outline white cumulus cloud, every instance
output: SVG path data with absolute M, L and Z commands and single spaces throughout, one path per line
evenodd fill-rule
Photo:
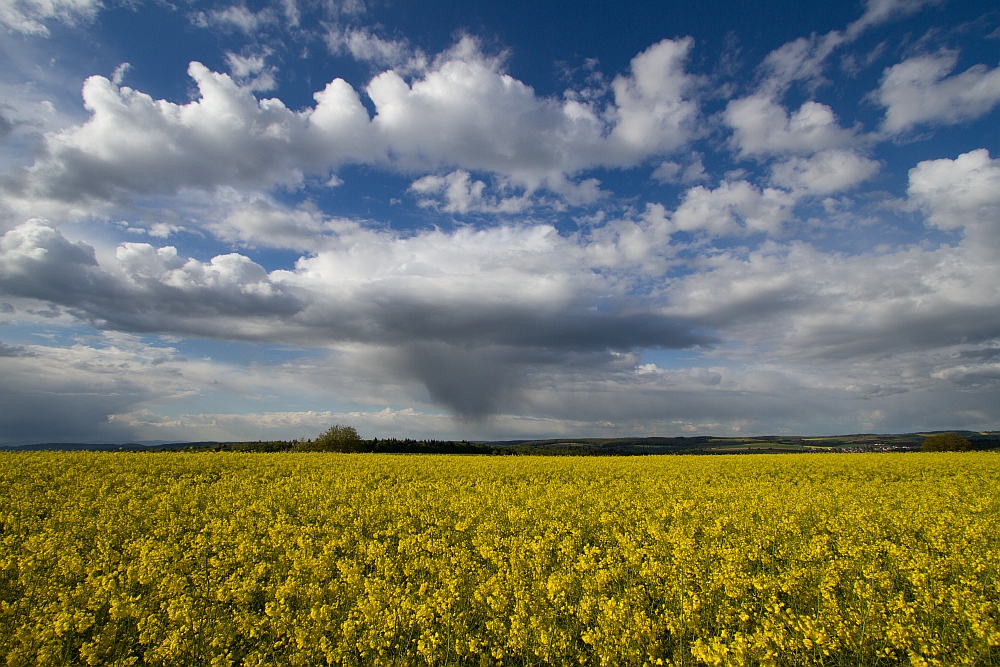
M 790 154 L 808 155 L 821 150 L 848 146 L 858 141 L 854 130 L 841 127 L 832 109 L 827 105 L 813 101 L 807 101 L 791 114 L 768 94 L 759 94 L 731 101 L 727 104 L 723 117 L 727 125 L 733 129 L 731 143 L 741 157 Z
M 985 148 L 960 155 L 954 159 L 929 160 L 921 162 L 909 172 L 909 184 L 907 192 L 910 199 L 927 212 L 927 219 L 929 223 L 942 229 L 962 229 L 966 235 L 974 238 L 979 247 L 1000 247 L 1000 159 L 992 159 Z
M 699 232 L 714 236 L 740 235 L 750 233 L 776 234 L 780 232 L 782 224 L 791 217 L 795 200 L 788 192 L 773 188 L 760 189 L 745 180 L 735 181 L 723 181 L 716 189 L 697 185 L 686 192 L 680 205 L 670 218 L 673 228 L 678 231 Z
M 772 182 L 782 187 L 812 195 L 824 195 L 847 190 L 874 175 L 879 170 L 879 163 L 850 150 L 832 149 L 819 152 L 807 158 L 795 157 L 776 164 L 772 168 Z
M 23 184 L 11 193 L 13 198 L 23 197 L 30 208 L 32 198 L 74 201 L 90 198 L 109 199 L 147 194 L 174 194 L 185 188 L 210 189 L 224 185 L 257 186 L 299 182 L 304 169 L 326 168 L 351 159 L 371 159 L 373 151 L 368 116 L 354 89 L 337 78 L 316 95 L 316 106 L 303 112 L 293 112 L 277 99 L 257 100 L 249 90 L 238 85 L 228 75 L 212 72 L 199 63 L 192 63 L 188 72 L 198 85 L 200 98 L 186 104 L 174 104 L 113 83 L 100 75 L 88 78 L 83 87 L 84 105 L 92 115 L 85 124 L 46 136 L 49 156 L 15 175 Z
M 84 106 L 91 116 L 84 124 L 46 135 L 47 154 L 30 167 L 14 169 L 6 183 L 7 200 L 25 211 L 38 210 L 44 201 L 78 202 L 126 200 L 143 195 L 174 194 L 186 189 L 211 191 L 223 186 L 264 188 L 279 184 L 295 186 L 311 175 L 325 176 L 343 164 L 362 164 L 409 172 L 487 172 L 528 190 L 547 188 L 572 203 L 592 202 L 602 196 L 597 179 L 573 180 L 581 170 L 600 166 L 625 167 L 677 150 L 697 134 L 696 81 L 683 70 L 692 40 L 662 40 L 634 58 L 629 73 L 613 80 L 614 104 L 603 110 L 577 100 L 539 97 L 531 87 L 503 72 L 497 59 L 483 55 L 474 39 L 464 38 L 410 83 L 392 68 L 374 77 L 364 90 L 375 106 L 374 117 L 366 110 L 357 91 L 339 78 L 314 95 L 316 105 L 296 112 L 277 99 L 257 99 L 252 91 L 272 88 L 275 68 L 265 65 L 266 53 L 227 54 L 231 77 L 193 61 L 187 71 L 198 87 L 198 97 L 184 105 L 156 98 L 96 75 L 88 78 L 83 87 Z
M 1000 68 L 989 68 L 982 64 L 977 64 L 958 74 L 951 75 L 959 61 L 956 51 L 942 51 L 935 54 L 916 56 L 886 69 L 879 88 L 871 94 L 871 98 L 886 109 L 882 130 L 889 133 L 901 133 L 921 124 L 955 124 L 983 116 L 1000 103 Z

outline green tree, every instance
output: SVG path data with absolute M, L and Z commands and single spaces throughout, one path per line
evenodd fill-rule
M 927 436 L 921 446 L 921 451 L 970 451 L 974 449 L 972 442 L 966 438 L 955 433 L 944 433 Z
M 362 441 L 356 429 L 352 426 L 340 425 L 334 425 L 314 440 L 296 445 L 296 451 L 356 452 L 360 450 Z

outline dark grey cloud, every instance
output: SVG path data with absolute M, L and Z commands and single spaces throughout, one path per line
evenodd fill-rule
M 601 374 L 620 367 L 627 352 L 641 348 L 685 348 L 710 345 L 717 341 L 711 335 L 696 333 L 674 320 L 649 314 L 623 314 L 557 311 L 543 314 L 524 308 L 511 308 L 477 313 L 474 305 L 450 314 L 459 324 L 433 327 L 434 323 L 447 322 L 449 314 L 438 308 L 409 308 L 405 326 L 384 331 L 387 335 L 380 342 L 397 344 L 388 364 L 423 383 L 433 400 L 464 418 L 479 419 L 525 406 L 522 390 L 535 382 L 535 376 L 572 368 L 577 372 Z M 628 365 L 634 366 L 636 358 L 628 356 Z
M 159 331 L 228 337 L 234 333 L 221 327 L 212 334 L 215 319 L 240 318 L 259 325 L 259 338 L 281 337 L 380 344 L 403 344 L 413 341 L 569 349 L 628 349 L 638 347 L 684 348 L 717 342 L 711 334 L 696 331 L 680 318 L 641 311 L 643 303 L 629 298 L 605 299 L 609 304 L 599 310 L 592 305 L 593 296 L 584 291 L 572 298 L 538 306 L 511 299 L 500 302 L 476 300 L 476 295 L 443 296 L 440 300 L 422 296 L 402 284 L 397 292 L 392 285 L 374 284 L 344 295 L 318 291 L 324 285 L 287 285 L 273 281 L 264 269 L 240 254 L 217 256 L 207 263 L 178 257 L 172 248 L 157 250 L 145 244 L 126 244 L 119 249 L 118 260 L 124 276 L 99 266 L 93 248 L 82 242 L 72 243 L 55 229 L 37 220 L 6 233 L 0 246 L 0 286 L 6 294 L 42 300 L 72 310 L 78 317 L 107 328 L 141 332 Z
M 52 393 L 41 395 L 31 392 L 29 387 L 18 386 L 0 390 L 0 402 L 3 406 L 0 410 L 0 442 L 7 445 L 55 442 L 98 442 L 107 440 L 115 442 L 130 439 L 129 433 L 125 430 L 108 429 L 108 415 L 124 412 L 140 402 L 134 398 L 135 394 L 95 393 L 92 387 L 78 392 L 68 388 L 58 394 Z M 134 387 L 119 387 L 130 391 Z
M 795 410 L 848 414 L 860 410 L 852 401 L 880 404 L 915 390 L 911 376 L 977 391 L 992 391 L 994 370 L 959 356 L 943 364 L 903 365 L 900 355 L 921 354 L 947 346 L 989 343 L 1000 337 L 998 310 L 983 307 L 989 270 L 954 262 L 965 251 L 961 247 L 846 260 L 846 266 L 801 245 L 774 254 L 721 263 L 718 269 L 676 280 L 666 308 L 652 295 L 635 294 L 595 279 L 585 267 L 541 300 L 506 296 L 531 293 L 534 281 L 551 280 L 569 267 L 536 262 L 511 273 L 523 258 L 502 266 L 504 285 L 494 284 L 485 268 L 494 255 L 472 260 L 469 276 L 439 273 L 396 274 L 391 257 L 387 277 L 379 280 L 365 265 L 353 274 L 345 256 L 335 254 L 291 272 L 269 273 L 242 255 L 223 255 L 206 262 L 180 257 L 173 249 L 126 243 L 118 249 L 116 266 L 102 266 L 90 245 L 71 242 L 51 226 L 35 221 L 8 232 L 0 242 L 0 292 L 42 301 L 103 329 L 342 347 L 371 351 L 367 370 L 392 382 L 420 382 L 430 402 L 477 424 L 499 414 L 541 414 L 564 420 L 573 414 L 606 415 L 608 420 L 677 417 L 750 421 L 761 415 L 795 421 Z M 762 358 L 824 369 L 833 380 L 816 386 L 789 374 L 757 372 L 744 381 L 704 368 L 697 374 L 637 376 L 640 349 L 693 349 L 697 355 L 724 353 L 730 341 L 761 348 Z M 943 274 L 941 269 L 958 265 L 964 272 Z M 851 370 L 859 363 L 873 366 L 869 371 Z M 418 246 L 399 251 L 407 258 Z
M 981 349 L 969 350 L 964 350 L 959 353 L 959 358 L 985 362 L 1000 362 L 1000 347 L 989 346 Z
M 534 391 L 574 393 L 570 385 L 585 378 L 629 376 L 640 357 L 626 348 L 605 348 L 595 346 L 588 349 L 548 346 L 481 344 L 417 341 L 391 347 L 368 357 L 369 363 L 379 366 L 385 375 L 414 379 L 423 384 L 433 402 L 446 407 L 459 418 L 480 423 L 496 414 L 545 414 L 543 406 L 535 404 L 531 396 Z M 591 394 L 594 388 L 589 386 L 583 392 Z
M 536 348 L 554 348 L 562 350 L 629 349 L 640 347 L 682 348 L 713 345 L 718 339 L 709 333 L 696 330 L 681 318 L 639 311 L 643 304 L 637 300 L 632 304 L 628 298 L 606 299 L 622 303 L 599 311 L 592 306 L 592 296 L 584 292 L 568 303 L 546 304 L 541 307 L 512 300 L 499 303 L 471 298 L 436 300 L 410 293 L 397 294 L 374 286 L 351 296 L 349 301 L 331 301 L 321 298 L 297 320 L 301 324 L 347 340 L 367 341 L 377 344 L 403 344 L 413 341 L 441 342 L 451 344 L 474 342 L 479 345 Z
M 34 353 L 23 346 L 16 346 L 8 345 L 2 341 L 0 341 L 0 357 L 8 357 L 12 358 L 17 357 L 28 357 L 35 356 Z
M 14 123 L 11 121 L 0 110 L 0 140 L 6 139 L 14 131 Z
M 470 347 L 440 343 L 418 342 L 401 345 L 394 353 L 394 370 L 409 375 L 423 384 L 433 402 L 446 407 L 461 419 L 480 420 L 502 411 L 510 405 L 510 401 L 523 382 L 524 360 L 522 351 L 508 348 L 494 347 Z
M 278 282 L 247 258 L 233 253 L 202 262 L 179 257 L 172 248 L 155 249 L 147 244 L 125 244 L 117 250 L 117 271 L 99 265 L 93 247 L 70 241 L 52 227 L 34 220 L 7 233 L 0 242 L 0 289 L 3 293 L 45 301 L 101 329 L 319 345 L 356 344 L 392 349 L 388 357 L 397 375 L 421 381 L 432 401 L 467 419 L 483 419 L 519 401 L 530 374 L 563 366 L 606 368 L 619 366 L 623 355 L 640 348 L 702 348 L 718 342 L 712 334 L 694 329 L 681 318 L 653 313 L 634 297 L 597 297 L 589 288 L 533 305 L 517 299 L 496 298 L 491 285 L 484 285 L 491 298 L 481 299 L 476 290 L 439 293 L 437 299 L 418 293 L 404 284 L 371 282 L 362 288 L 340 292 L 320 282 Z
M 864 322 L 839 322 L 811 329 L 807 336 L 795 341 L 796 354 L 804 358 L 839 360 L 885 357 L 913 351 L 935 349 L 958 344 L 968 344 L 988 342 L 1000 337 L 1000 313 L 996 309 L 957 303 L 943 303 L 933 310 L 907 308 L 890 319 L 876 323 Z
M 94 248 L 82 242 L 72 243 L 56 230 L 47 225 L 33 222 L 21 226 L 5 234 L 0 241 L 0 284 L 6 294 L 28 297 L 62 305 L 71 305 L 83 295 L 99 292 L 108 286 L 109 280 L 99 269 Z
M 118 257 L 127 272 L 125 276 L 107 271 L 98 264 L 94 248 L 82 242 L 72 243 L 57 230 L 41 222 L 31 221 L 5 234 L 0 242 L 0 289 L 4 294 L 41 300 L 66 309 L 70 313 L 100 329 L 155 333 L 180 333 L 211 337 L 256 338 L 263 323 L 269 322 L 271 329 L 303 307 L 300 300 L 271 283 L 263 269 L 241 255 L 218 256 L 211 263 L 185 262 L 167 254 L 170 265 L 162 264 L 148 246 L 126 245 Z M 139 263 L 131 262 L 130 252 L 161 263 L 153 268 L 161 273 L 147 274 Z M 164 270 L 173 271 L 174 285 L 157 280 Z
M 119 442 L 131 438 L 129 431 L 110 421 L 109 416 L 131 410 L 158 394 L 135 370 L 122 367 L 120 358 L 109 364 L 90 350 L 65 350 L 57 348 L 39 348 L 35 350 L 0 355 L 0 374 L 3 378 L 0 388 L 0 444 L 27 444 L 45 442 Z

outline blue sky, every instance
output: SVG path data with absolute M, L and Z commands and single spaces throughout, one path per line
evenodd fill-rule
M 289 0 L 226 3 L 65 0 L 0 0 L 0 443 L 282 439 L 313 436 L 335 423 L 355 425 L 363 436 L 495 439 L 565 436 L 803 434 L 1000 428 L 1000 12 L 993 3 L 915 0 L 819 3 L 346 2 Z

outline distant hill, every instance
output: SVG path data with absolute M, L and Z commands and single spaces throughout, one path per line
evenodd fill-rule
M 44 443 L 6 447 L 7 450 L 20 451 L 144 451 L 175 450 L 192 448 L 209 447 L 221 444 L 216 442 L 186 442 L 182 443 L 155 443 L 151 444 L 133 443 L 114 444 L 104 443 Z
M 417 454 L 447 453 L 473 455 L 622 456 L 678 454 L 740 454 L 753 453 L 918 451 L 925 436 L 943 431 L 903 434 L 859 434 L 828 436 L 763 436 L 729 437 L 702 436 L 625 438 L 568 438 L 533 440 L 487 441 L 451 441 L 396 439 L 376 439 L 362 441 L 354 451 L 384 453 Z M 46 443 L 8 447 L 7 451 L 125 451 L 130 452 L 213 451 L 274 452 L 294 450 L 295 441 L 221 442 L 195 442 L 102 444 L 96 443 Z M 948 431 L 957 433 L 969 439 L 978 450 L 1000 448 L 1000 432 Z

